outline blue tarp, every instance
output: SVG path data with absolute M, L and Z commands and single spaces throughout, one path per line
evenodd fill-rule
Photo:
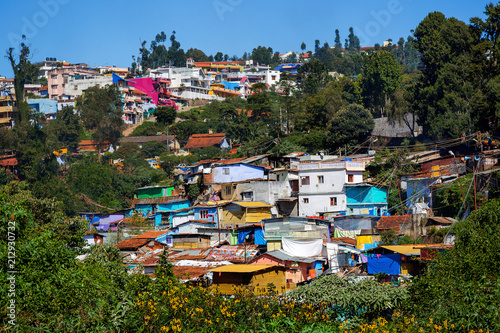
M 250 229 L 246 229 L 248 230 L 243 230 L 238 233 L 237 244 L 244 244 L 245 238 L 248 235 L 254 230 Z
M 397 254 L 371 254 L 368 256 L 368 260 L 367 264 L 368 274 L 372 274 L 385 273 L 389 275 L 399 275 L 401 272 L 401 255 L 396 253 Z
M 267 245 L 267 241 L 264 238 L 263 230 L 261 229 L 255 229 L 255 245 Z

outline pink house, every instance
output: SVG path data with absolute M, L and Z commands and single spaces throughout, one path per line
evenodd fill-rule
M 259 256 L 252 260 L 251 264 L 266 264 L 283 266 L 289 268 L 285 273 L 287 283 L 300 283 L 315 277 L 320 269 L 323 265 L 324 258 L 311 257 L 309 258 L 301 258 L 292 256 L 281 250 L 274 251 L 268 252 Z
M 48 98 L 58 100 L 62 99 L 65 94 L 65 87 L 68 82 L 68 77 L 76 75 L 95 75 L 96 72 L 88 69 L 82 68 L 75 66 L 65 66 L 52 69 L 47 72 L 48 82 Z

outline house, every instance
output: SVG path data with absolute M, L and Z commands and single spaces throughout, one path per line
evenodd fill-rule
M 151 211 L 150 215 L 154 215 L 155 219 L 155 224 L 156 228 L 163 227 L 171 227 L 173 222 L 172 220 L 173 216 L 177 216 L 179 210 L 189 208 L 191 205 L 189 200 L 185 199 L 164 200 L 165 198 L 151 198 L 158 203 L 153 202 L 152 205 L 141 205 L 141 212 L 145 208 L 149 210 L 150 206 L 151 207 Z M 147 198 L 142 200 L 148 200 Z M 159 200 L 154 200 L 156 199 L 161 199 Z
M 194 134 L 190 136 L 187 143 L 184 148 L 185 150 L 205 148 L 208 147 L 214 147 L 222 149 L 230 149 L 231 145 L 230 140 L 226 137 L 225 133 L 218 133 L 214 134 L 210 133 L 208 134 Z
M 195 219 L 194 208 L 192 207 L 186 207 L 188 208 L 183 208 L 176 210 L 170 211 L 170 215 L 171 227 L 175 228 L 176 227 L 181 224 Z
M 114 245 L 122 252 L 125 253 L 135 252 L 140 250 L 144 251 L 153 250 L 163 249 L 165 246 L 161 243 L 155 240 L 144 238 L 131 238 L 120 242 Z
M 245 288 L 257 295 L 263 295 L 267 293 L 269 284 L 273 283 L 278 293 L 282 294 L 293 287 L 287 284 L 285 272 L 288 271 L 286 267 L 274 265 L 254 265 L 236 264 L 234 265 L 229 265 L 216 268 L 209 270 L 213 273 L 213 285 L 221 294 L 231 295 L 235 293 L 235 288 Z
M 384 273 L 391 276 L 403 274 L 412 274 L 414 275 L 418 273 L 420 264 L 416 259 L 420 256 L 420 249 L 415 247 L 414 243 L 409 245 L 403 245 L 381 246 L 368 250 L 367 261 L 367 272 L 372 275 L 380 273 Z
M 355 238 L 362 233 L 367 234 L 374 234 L 376 231 L 376 224 L 378 218 L 369 216 L 361 215 L 351 215 L 347 216 L 343 215 L 344 216 L 337 216 L 333 218 L 333 233 L 334 237 L 346 237 Z
M 165 244 L 166 242 L 168 231 L 147 231 L 142 234 L 134 236 L 133 238 L 144 239 L 155 240 L 161 243 L 163 243 Z
M 13 95 L 2 95 L 0 98 L 0 127 L 7 127 L 12 128 L 14 124 L 14 119 L 16 118 L 18 111 L 17 103 Z
M 450 227 L 453 223 L 457 222 L 457 220 L 452 218 L 446 217 L 428 217 L 428 218 L 424 226 L 425 230 L 425 234 L 427 235 L 431 234 L 431 232 L 433 228 L 437 230 L 444 228 Z
M 322 274 L 323 268 L 323 263 L 327 260 L 322 258 L 309 258 L 293 256 L 281 250 L 277 250 L 273 251 L 267 252 L 252 260 L 251 264 L 263 265 L 276 265 L 286 267 L 289 269 L 285 272 L 287 283 L 292 284 L 298 284 L 320 275 Z
M 96 73 L 91 74 L 77 75 L 71 75 L 66 78 L 66 82 L 64 85 L 64 94 L 72 97 L 72 99 L 82 96 L 85 92 L 88 89 L 95 86 L 100 87 L 105 87 L 113 84 L 113 79 L 111 75 L 100 75 Z
M 50 99 L 56 100 L 63 99 L 66 95 L 66 97 L 70 97 L 66 92 L 66 88 L 70 88 L 68 85 L 69 79 L 70 77 L 79 76 L 95 76 L 96 72 L 92 70 L 78 66 L 71 66 L 67 63 L 63 63 L 63 66 L 54 68 L 47 71 L 48 89 L 48 95 Z
M 222 161 L 220 162 L 212 168 L 212 181 L 217 184 L 230 183 L 245 181 L 255 179 L 263 179 L 266 173 L 266 168 L 260 166 L 250 165 L 242 163 L 226 164 Z M 225 199 L 224 195 L 228 195 L 223 192 L 223 199 Z
M 349 246 L 344 246 L 334 242 L 330 243 L 326 243 L 326 249 L 329 269 L 328 270 L 332 273 L 338 273 L 343 269 L 349 267 L 355 266 L 362 261 L 361 251 L 357 249 L 353 248 Z
M 264 240 L 263 225 L 261 224 L 251 224 L 249 225 L 244 225 L 233 229 L 233 233 L 236 237 L 236 244 L 241 245 L 241 244 L 246 245 L 250 244 L 255 245 L 266 245 L 267 243 L 265 239 Z
M 169 197 L 177 195 L 177 191 L 176 193 L 174 186 L 147 186 L 145 187 L 137 188 L 135 191 L 135 195 L 134 197 L 138 199 L 150 198 L 154 198 Z
M 330 222 L 324 220 L 313 218 L 289 216 L 291 217 L 272 218 L 266 219 L 261 222 L 264 224 L 264 238 L 267 242 L 267 247 L 268 251 L 278 250 L 284 248 L 284 244 L 289 240 L 294 240 L 298 241 L 302 240 L 306 240 L 312 243 L 318 244 L 322 246 L 323 242 L 330 242 Z M 303 254 L 300 256 L 307 256 Z M 303 252 L 308 253 L 309 251 Z
M 198 233 L 198 229 L 200 228 L 209 227 L 216 227 L 216 223 L 215 222 L 199 220 L 191 220 L 179 224 L 171 230 L 180 234 L 187 234 L 194 233 L 192 234 Z
M 202 234 L 196 233 L 185 233 L 181 234 L 170 234 L 166 237 L 172 239 L 172 247 L 176 249 L 190 249 L 206 247 L 210 247 L 210 236 Z M 167 239 L 167 243 L 171 243 L 168 241 Z
M 137 144 L 142 149 L 143 144 L 147 142 L 157 142 L 162 143 L 166 146 L 168 145 L 169 150 L 171 151 L 180 149 L 180 145 L 175 136 L 171 135 L 167 136 L 168 135 L 159 135 L 155 136 L 124 137 L 119 140 L 119 145 L 118 147 L 126 143 L 133 143 Z
M 386 213 L 388 208 L 387 199 L 387 186 L 383 185 L 376 185 L 365 183 L 347 183 L 346 185 L 345 183 L 347 207 L 347 215 L 364 215 L 381 216 Z
M 3 171 L 12 175 L 16 175 L 17 173 L 17 169 L 18 161 L 15 155 L 2 155 L 4 156 L 0 156 L 0 170 L 4 170 Z
M 80 141 L 77 148 L 80 153 L 87 152 L 102 152 L 100 153 L 109 152 L 114 152 L 115 150 L 112 145 L 109 144 L 109 142 L 102 143 L 99 147 L 99 145 L 96 141 L 90 140 L 84 140 Z
M 380 233 L 380 232 L 389 230 L 393 229 L 396 233 L 396 234 L 400 234 L 403 227 L 402 225 L 410 223 L 411 219 L 410 215 L 406 214 L 408 215 L 390 216 L 384 216 L 379 219 L 376 224 L 376 232 Z
M 186 67 L 182 68 L 170 67 L 168 68 L 160 68 L 152 70 L 150 74 L 152 79 L 157 80 L 169 80 L 170 84 L 168 89 L 172 97 L 179 100 L 199 99 L 208 100 L 221 100 L 224 98 L 220 98 L 210 93 L 211 91 L 210 87 L 211 79 L 201 68 L 192 67 L 190 68 Z
M 271 210 L 272 206 L 262 202 L 254 201 L 252 202 L 233 202 L 223 206 L 222 211 L 222 219 L 220 222 L 221 227 L 236 226 L 240 226 L 247 223 L 260 223 L 263 219 L 271 217 Z
M 55 119 L 55 115 L 58 110 L 58 104 L 57 100 L 43 99 L 28 99 L 28 105 L 32 108 L 37 112 L 43 113 L 47 118 L 51 119 Z
M 347 202 L 344 185 L 349 184 L 358 184 L 362 182 L 363 175 L 362 174 L 365 169 L 363 162 L 343 161 L 334 161 L 329 161 L 309 163 L 301 163 L 298 165 L 299 187 L 298 201 L 299 205 L 299 216 L 335 216 L 346 212 L 347 208 Z

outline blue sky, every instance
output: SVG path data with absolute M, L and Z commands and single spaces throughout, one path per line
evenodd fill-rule
M 208 55 L 219 52 L 240 56 L 258 46 L 262 45 L 283 53 L 287 51 L 300 51 L 301 42 L 305 42 L 308 50 L 313 50 L 315 39 L 334 45 L 335 29 L 339 29 L 342 41 L 347 37 L 349 27 L 353 27 L 363 46 L 372 46 L 390 38 L 396 41 L 401 37 L 407 37 L 410 33 L 429 12 L 438 11 L 466 22 L 473 16 L 484 18 L 484 8 L 491 1 L 481 0 L 320 0 L 313 1 L 279 0 L 186 0 L 182 1 L 160 0 L 23 0 L 6 2 L 3 6 L 0 39 L 2 51 L 18 44 L 17 40 L 24 32 L 28 37 L 28 42 L 33 53 L 32 62 L 40 61 L 52 57 L 74 63 L 85 62 L 92 66 L 110 66 L 129 67 L 132 61 L 130 56 L 137 55 L 141 39 L 151 41 L 158 32 L 165 31 L 168 37 L 174 29 L 184 51 L 191 47 L 201 49 Z M 6 59 L 0 60 L 0 75 L 12 77 L 12 71 Z

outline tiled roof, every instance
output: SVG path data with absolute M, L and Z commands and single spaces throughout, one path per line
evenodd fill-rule
M 225 137 L 225 133 L 217 133 L 215 134 L 195 134 L 191 135 L 185 147 L 184 148 L 186 149 L 201 148 L 220 145 L 223 141 Z
M 145 245 L 146 244 L 151 241 L 150 239 L 136 238 L 131 238 L 118 243 L 115 246 L 121 250 L 135 250 L 140 247 Z
M 331 238 L 331 241 L 337 243 L 343 243 L 352 245 L 356 246 L 356 239 L 348 237 L 334 237 L 336 238 Z
M 240 158 L 236 158 L 220 160 L 214 163 L 217 165 L 226 165 L 235 164 L 241 162 L 248 158 L 242 157 Z
M 97 142 L 96 142 L 92 140 L 83 140 L 79 142 L 78 148 L 79 150 L 92 151 L 97 151 L 98 149 Z M 109 145 L 108 143 L 103 143 L 101 149 L 107 149 Z
M 218 157 L 217 159 L 208 159 L 202 160 L 192 164 L 191 167 L 197 166 L 203 164 L 213 163 L 219 161 Z
M 18 164 L 18 162 L 14 155 L 6 155 L 4 156 L 0 156 L 0 166 L 13 166 Z
M 410 220 L 410 216 L 408 215 L 403 215 L 399 216 L 385 216 L 381 217 L 377 223 L 377 229 L 382 230 L 386 230 L 393 229 L 397 232 L 401 231 L 400 230 L 400 224 L 409 222 Z

